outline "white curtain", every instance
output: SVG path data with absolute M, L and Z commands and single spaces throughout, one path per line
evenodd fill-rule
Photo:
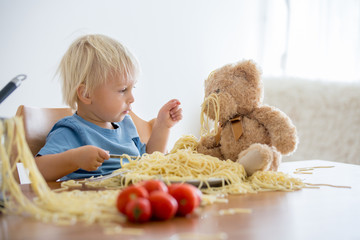
M 267 2 L 264 27 L 265 35 L 262 59 L 263 70 L 267 75 L 280 76 L 286 76 L 334 81 L 360 82 L 360 1 L 356 0 L 286 0 L 282 1 L 273 1 Z

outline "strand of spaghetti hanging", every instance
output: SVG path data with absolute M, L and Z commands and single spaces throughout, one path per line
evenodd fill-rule
M 31 216 L 44 222 L 51 222 L 62 225 L 67 225 L 82 222 L 90 224 L 96 222 L 104 223 L 117 222 L 122 222 L 125 218 L 118 214 L 115 205 L 115 200 L 119 190 L 105 190 L 100 193 L 95 191 L 79 191 L 77 190 L 57 193 L 51 190 L 40 173 L 37 167 L 33 156 L 26 142 L 21 118 L 15 117 L 15 118 L 6 120 L 0 122 L 0 133 L 3 139 L 0 145 L 0 154 L 2 165 L 1 169 L 3 177 L 2 192 L 5 197 L 4 204 L 5 208 L 0 210 L 5 213 L 12 213 L 21 214 L 25 216 Z M 25 168 L 29 170 L 29 175 L 31 182 L 31 187 L 37 196 L 33 199 L 28 199 L 21 190 L 20 186 L 13 177 L 14 171 L 14 166 L 19 162 L 23 163 Z
M 205 98 L 203 103 L 201 106 L 200 123 L 201 127 L 200 132 L 200 136 L 205 136 L 210 135 L 215 136 L 218 134 L 219 128 L 218 121 L 219 123 L 220 103 L 219 105 L 218 95 L 214 93 L 213 93 L 209 95 L 209 96 Z M 210 120 L 209 116 L 211 112 L 210 112 L 211 110 L 215 117 L 213 123 L 213 129 L 210 128 Z

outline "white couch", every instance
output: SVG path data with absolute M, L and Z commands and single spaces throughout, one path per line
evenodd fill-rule
M 292 120 L 298 131 L 299 143 L 296 152 L 289 156 L 284 156 L 282 161 L 294 161 L 301 160 L 318 159 L 334 161 L 346 163 L 360 164 L 360 84 L 340 83 L 303 80 L 299 79 L 273 79 L 267 78 L 263 80 L 264 82 L 264 103 L 277 107 L 288 115 Z

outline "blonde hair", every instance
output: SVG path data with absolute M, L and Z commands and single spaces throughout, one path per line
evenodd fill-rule
M 77 106 L 77 89 L 80 84 L 84 84 L 86 93 L 90 93 L 98 86 L 105 83 L 110 75 L 119 75 L 125 83 L 129 81 L 134 82 L 139 72 L 138 60 L 129 52 L 127 48 L 117 41 L 107 36 L 97 34 L 95 35 L 86 35 L 79 38 L 73 42 L 63 57 L 59 66 L 58 72 L 62 81 L 62 90 L 63 100 L 65 104 L 69 105 L 72 109 L 76 110 Z

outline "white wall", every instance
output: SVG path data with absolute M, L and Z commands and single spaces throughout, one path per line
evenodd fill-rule
M 187 0 L 176 1 L 164 0 L 136 0 L 132 1 L 114 0 L 60 0 L 56 1 L 0 0 L 0 89 L 17 74 L 25 73 L 28 77 L 21 86 L 0 105 L 0 117 L 10 117 L 14 115 L 18 106 L 22 104 L 41 107 L 62 107 L 61 90 L 55 72 L 62 56 L 72 41 L 80 35 L 92 33 L 105 34 L 120 41 L 129 48 L 139 59 L 142 69 L 142 75 L 135 90 L 134 111 L 143 118 L 148 120 L 156 116 L 159 109 L 170 98 L 178 98 L 182 103 L 184 119 L 173 129 L 169 147 L 183 134 L 193 134 L 198 136 L 200 117 L 200 106 L 203 100 L 203 81 L 212 70 L 228 63 L 250 58 L 256 60 L 261 66 L 260 40 L 264 37 L 254 23 L 262 24 L 262 6 L 267 1 L 247 1 L 229 0 L 225 1 L 203 0 L 199 1 Z

